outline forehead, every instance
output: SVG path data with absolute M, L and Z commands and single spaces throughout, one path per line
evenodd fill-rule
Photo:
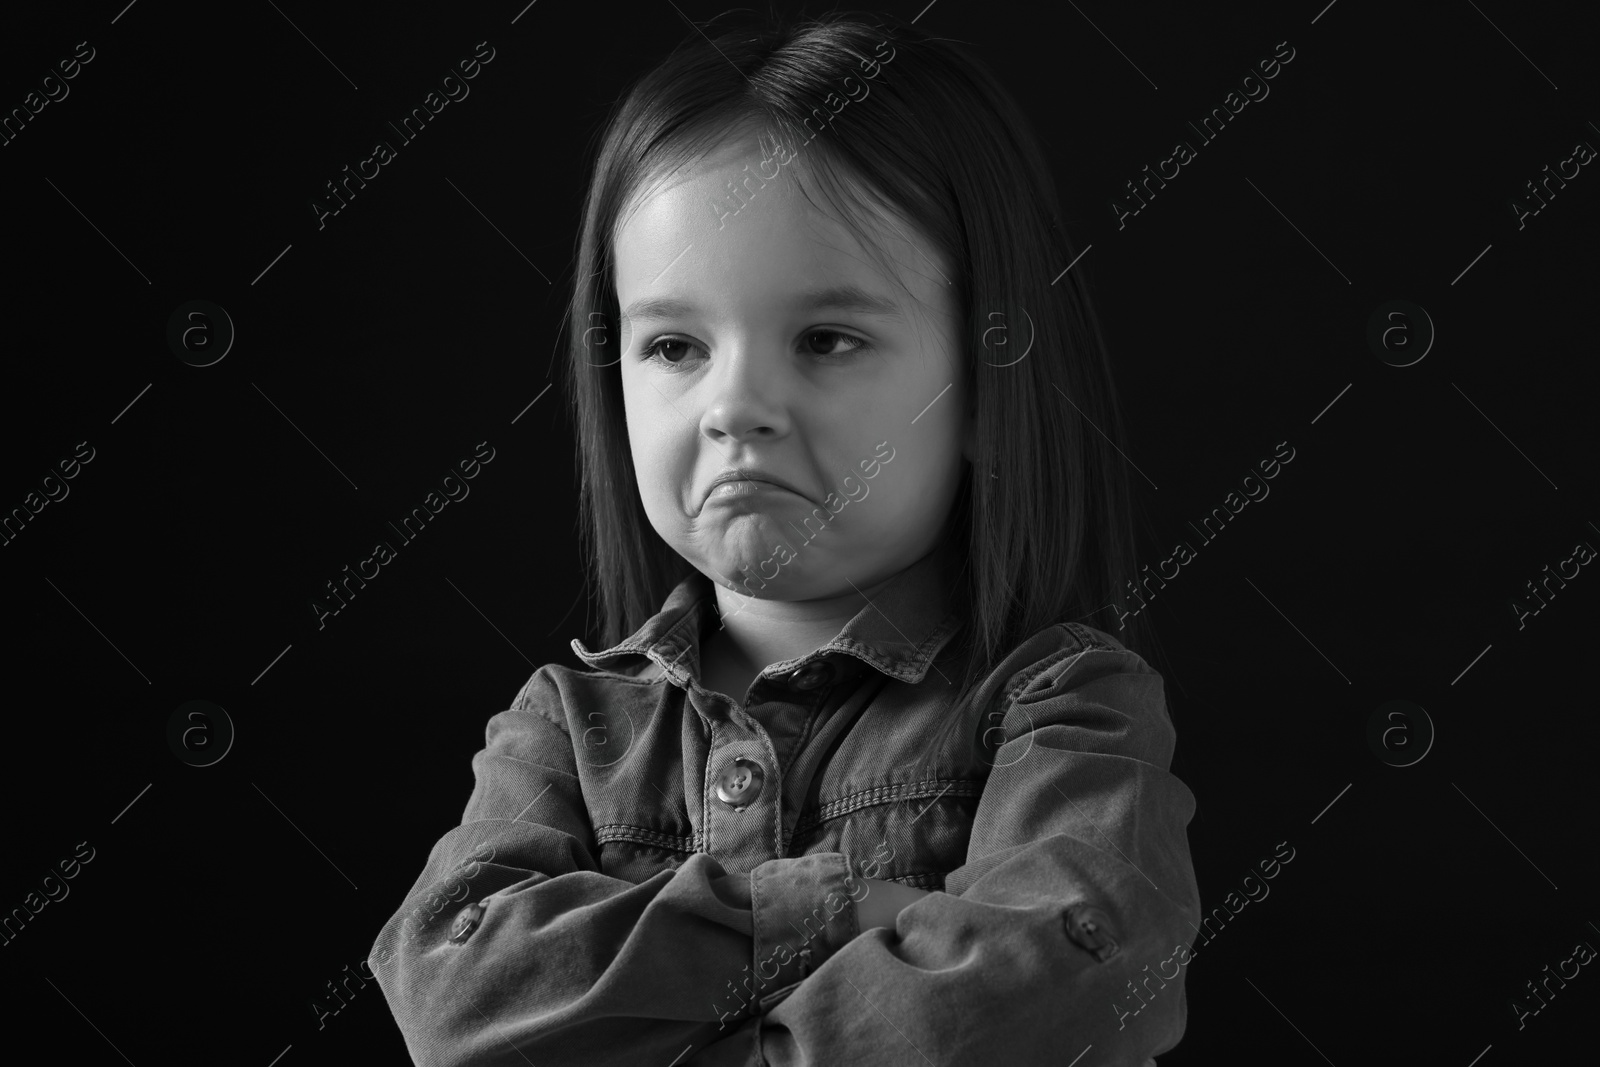
M 754 136 L 731 142 L 678 171 L 643 184 L 621 216 L 614 245 L 618 298 L 627 322 L 629 306 L 652 304 L 655 311 L 671 310 L 670 302 L 723 312 L 769 305 L 816 304 L 819 296 L 855 298 L 856 310 L 870 312 L 871 297 L 894 307 L 904 319 L 949 311 L 953 302 L 947 266 L 928 241 L 909 224 L 867 197 L 858 224 L 866 230 L 865 240 L 831 210 L 818 206 L 815 183 L 805 183 L 804 159 L 779 167 L 774 159 L 766 162 Z

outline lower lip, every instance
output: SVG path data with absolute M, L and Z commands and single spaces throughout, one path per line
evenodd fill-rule
M 707 497 L 707 503 L 721 499 L 730 499 L 744 497 L 765 492 L 790 492 L 788 490 L 769 482 L 749 480 L 735 480 L 718 483 Z

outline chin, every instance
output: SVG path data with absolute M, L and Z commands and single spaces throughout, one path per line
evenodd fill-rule
M 785 551 L 775 555 L 770 545 L 764 548 L 757 547 L 747 551 L 718 552 L 708 560 L 710 570 L 715 576 L 714 581 L 742 595 L 768 599 L 787 590 L 794 588 L 805 562 L 803 557 L 789 557 Z M 789 563 L 779 564 L 781 558 L 789 558 Z
M 718 573 L 710 576 L 715 584 L 730 592 L 742 597 L 753 599 L 768 599 L 775 586 L 774 582 L 768 581 L 764 591 L 759 582 L 752 579 L 748 588 L 744 583 L 745 576 L 741 574 L 730 577 Z

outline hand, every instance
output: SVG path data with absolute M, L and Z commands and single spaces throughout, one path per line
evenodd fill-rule
M 856 903 L 858 924 L 861 930 L 877 927 L 895 928 L 899 914 L 905 907 L 927 895 L 927 891 L 911 888 L 892 881 L 863 878 L 868 890 Z

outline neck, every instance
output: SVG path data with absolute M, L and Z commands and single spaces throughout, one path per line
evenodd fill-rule
M 732 669 L 753 675 L 773 663 L 797 658 L 827 643 L 897 575 L 892 575 L 877 584 L 837 596 L 798 601 L 765 600 L 741 595 L 718 584 L 714 586 L 721 625 L 710 633 L 702 651 L 703 661 L 714 657 Z

